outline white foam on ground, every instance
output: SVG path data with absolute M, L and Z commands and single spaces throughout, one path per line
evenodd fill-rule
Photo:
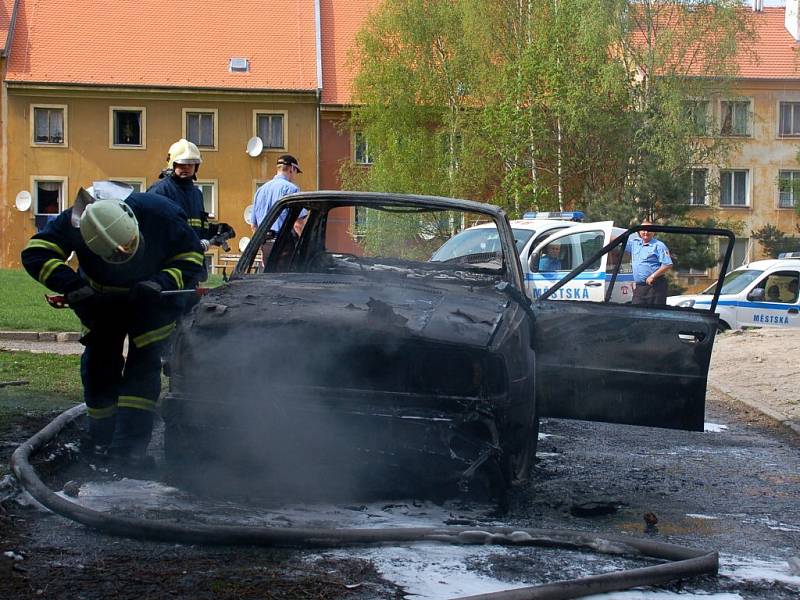
M 728 577 L 737 581 L 748 582 L 758 581 L 769 582 L 779 582 L 796 589 L 800 596 L 800 576 L 792 574 L 792 569 L 787 561 L 778 559 L 769 560 L 748 558 L 726 555 L 720 555 L 720 576 Z
M 728 429 L 728 425 L 717 424 L 708 422 L 704 422 L 704 432 L 713 432 L 717 433 Z
M 714 516 L 699 514 L 686 514 L 687 517 L 695 519 L 706 520 L 716 520 L 719 518 L 715 516 Z

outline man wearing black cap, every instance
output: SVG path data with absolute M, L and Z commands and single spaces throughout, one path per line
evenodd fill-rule
M 299 188 L 294 182 L 296 175 L 302 172 L 295 157 L 285 153 L 277 159 L 277 172 L 273 178 L 258 188 L 254 196 L 252 218 L 252 228 L 254 232 L 278 200 L 284 196 L 299 192 Z M 266 264 L 266 260 L 274 240 L 275 235 L 280 229 L 286 217 L 286 211 L 283 211 L 271 226 L 266 243 L 262 245 L 262 264 Z

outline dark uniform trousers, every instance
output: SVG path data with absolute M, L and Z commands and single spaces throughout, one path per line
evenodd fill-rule
M 654 283 L 651 286 L 646 283 L 636 283 L 631 304 L 642 305 L 665 305 L 667 294 L 667 281 L 663 276 L 655 279 Z
M 180 311 L 177 307 L 158 304 L 134 304 L 123 298 L 109 300 L 83 319 L 86 330 L 81 341 L 85 346 L 81 361 L 81 375 L 89 420 L 89 432 L 93 443 L 103 445 L 113 444 L 112 448 L 121 452 L 144 453 L 150 441 L 156 406 L 161 386 L 161 356 L 175 327 L 175 321 Z M 127 359 L 123 358 L 123 347 L 126 336 L 128 340 Z

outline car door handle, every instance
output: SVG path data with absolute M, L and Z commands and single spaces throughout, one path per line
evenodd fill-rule
M 589 281 L 584 284 L 584 285 L 588 287 L 598 287 L 604 285 L 600 282 L 594 281 Z
M 800 313 L 800 310 L 796 309 L 798 308 L 791 308 L 787 310 L 789 314 L 796 314 Z
M 702 332 L 679 332 L 678 337 L 680 341 L 689 344 L 696 344 L 701 341 L 705 339 L 706 335 Z

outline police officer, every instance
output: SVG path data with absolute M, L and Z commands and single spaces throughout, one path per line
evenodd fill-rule
M 629 237 L 625 250 L 631 254 L 633 275 L 635 287 L 631 304 L 646 305 L 666 305 L 667 289 L 666 272 L 672 268 L 672 261 L 669 250 L 665 244 L 655 239 L 650 231 L 644 229 Z M 649 221 L 643 221 L 642 226 L 652 225 Z
M 300 188 L 295 184 L 296 175 L 302 172 L 297 160 L 293 155 L 285 154 L 278 157 L 276 165 L 277 167 L 275 176 L 257 189 L 253 201 L 252 226 L 253 232 L 257 229 L 275 203 L 284 196 L 299 192 Z M 286 217 L 287 211 L 283 211 L 271 226 L 266 238 L 266 242 L 261 247 L 263 264 L 266 269 L 267 260 L 276 236 Z
M 147 191 L 171 198 L 186 214 L 190 225 L 200 239 L 205 252 L 212 245 L 225 245 L 225 240 L 235 236 L 235 232 L 231 226 L 226 223 L 209 223 L 209 214 L 205 212 L 202 193 L 194 184 L 199 166 L 202 162 L 201 154 L 195 144 L 182 138 L 170 146 L 167 159 L 167 168 L 161 172 L 159 181 L 152 185 Z
M 30 275 L 52 290 L 62 294 L 83 324 L 81 374 L 89 425 L 88 438 L 82 442 L 82 450 L 97 455 L 109 455 L 129 466 L 146 467 L 153 463 L 146 450 L 150 440 L 156 402 L 159 396 L 162 346 L 173 331 L 180 308 L 162 297 L 161 291 L 195 288 L 203 269 L 203 247 L 187 222 L 185 213 L 167 199 L 151 193 L 132 193 L 130 186 L 97 181 L 89 191 L 80 189 L 73 207 L 63 212 L 27 243 L 21 255 L 23 265 Z M 64 262 L 74 251 L 80 267 L 77 272 Z M 123 341 L 128 337 L 128 358 L 123 358 Z

